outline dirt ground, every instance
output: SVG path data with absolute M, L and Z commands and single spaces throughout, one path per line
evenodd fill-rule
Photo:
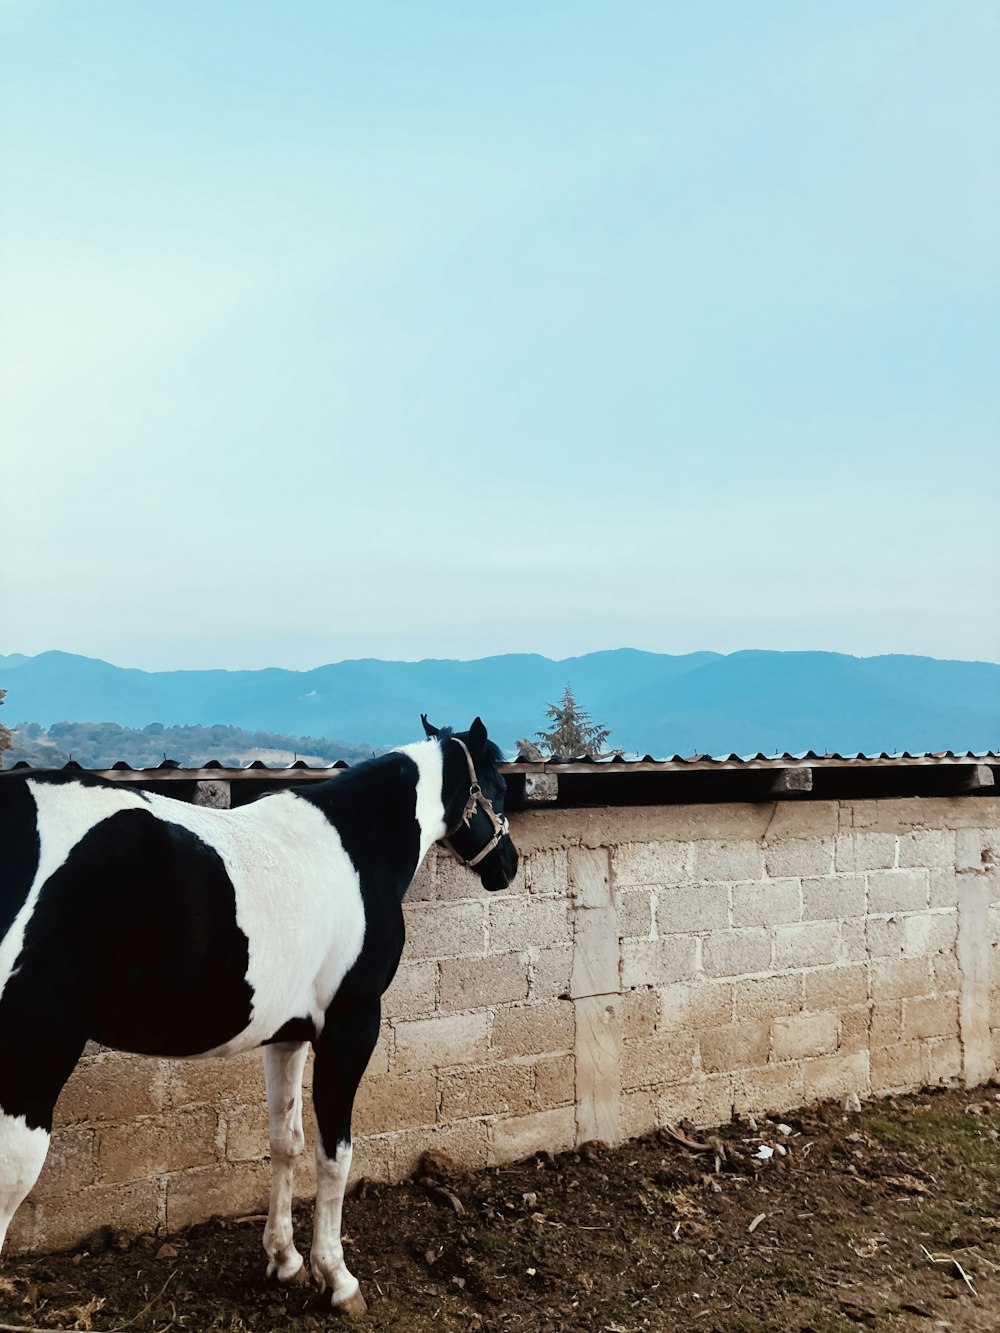
M 572 1333 L 693 1330 L 697 1333 L 817 1333 L 1000 1330 L 1000 1093 L 992 1087 L 971 1092 L 948 1090 L 865 1104 L 859 1111 L 828 1103 L 778 1121 L 737 1121 L 707 1135 L 682 1126 L 610 1151 L 601 1146 L 465 1176 L 432 1157 L 405 1186 L 362 1185 L 346 1208 L 347 1255 L 370 1305 L 367 1316 L 349 1323 L 326 1313 L 314 1288 L 282 1289 L 264 1280 L 260 1219 L 217 1221 L 168 1238 L 147 1236 L 129 1244 L 101 1231 L 75 1254 L 7 1260 L 0 1288 L 0 1328 L 169 1331 L 174 1330 L 289 1333 L 333 1327 L 375 1330 Z M 309 1209 L 296 1215 L 300 1248 L 308 1253 Z

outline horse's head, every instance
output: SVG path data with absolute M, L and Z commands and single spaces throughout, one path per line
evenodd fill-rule
M 506 785 L 498 767 L 503 755 L 489 739 L 485 725 L 477 717 L 466 732 L 454 732 L 449 728 L 437 729 L 422 714 L 422 720 L 427 737 L 439 740 L 442 749 L 443 769 L 442 799 L 447 833 L 443 841 L 462 862 L 475 870 L 487 890 L 494 891 L 507 888 L 517 872 L 518 853 L 510 837 L 507 821 L 503 813 Z

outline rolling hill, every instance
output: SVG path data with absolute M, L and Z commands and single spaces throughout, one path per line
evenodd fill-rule
M 622 648 L 556 661 L 537 655 L 513 654 L 470 661 L 442 660 L 403 662 L 364 659 L 328 664 L 303 672 L 285 670 L 144 672 L 58 651 L 0 657 L 0 686 L 6 688 L 5 724 L 111 720 L 123 726 L 217 724 L 302 736 L 334 737 L 386 747 L 419 736 L 421 711 L 438 724 L 464 725 L 479 712 L 505 750 L 546 725 L 545 706 L 558 698 L 567 682 L 594 720 L 612 729 L 612 746 L 654 756 L 816 750 L 846 752 L 1000 749 L 1000 664 L 950 661 L 902 655 L 864 658 L 832 653 L 747 651 L 723 655 L 707 652 L 673 656 Z

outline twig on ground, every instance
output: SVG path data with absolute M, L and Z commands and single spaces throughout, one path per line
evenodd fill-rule
M 952 1256 L 935 1257 L 927 1250 L 925 1246 L 921 1245 L 922 1250 L 929 1261 L 934 1264 L 949 1264 L 953 1265 L 973 1296 L 978 1299 L 979 1295 L 966 1271 L 958 1260 Z

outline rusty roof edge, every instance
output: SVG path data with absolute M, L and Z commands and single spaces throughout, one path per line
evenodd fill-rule
M 810 751 L 799 754 L 708 757 L 704 755 L 656 759 L 648 755 L 630 760 L 618 755 L 607 758 L 550 759 L 541 761 L 515 760 L 499 765 L 505 775 L 565 774 L 613 776 L 644 773 L 747 772 L 810 768 L 843 770 L 847 769 L 992 766 L 1000 764 L 999 752 L 882 753 L 875 755 L 816 754 Z M 76 760 L 54 769 L 35 768 L 22 762 L 9 769 L 0 770 L 0 775 L 27 776 L 34 772 L 78 772 L 119 781 L 181 781 L 278 780 L 291 776 L 304 780 L 320 780 L 340 773 L 351 767 L 342 759 L 328 766 L 308 766 L 301 760 L 286 766 L 266 766 L 259 759 L 247 767 L 227 768 L 215 761 L 195 768 L 182 768 L 174 761 L 168 760 L 153 768 L 135 769 L 120 761 L 112 767 L 85 769 Z

